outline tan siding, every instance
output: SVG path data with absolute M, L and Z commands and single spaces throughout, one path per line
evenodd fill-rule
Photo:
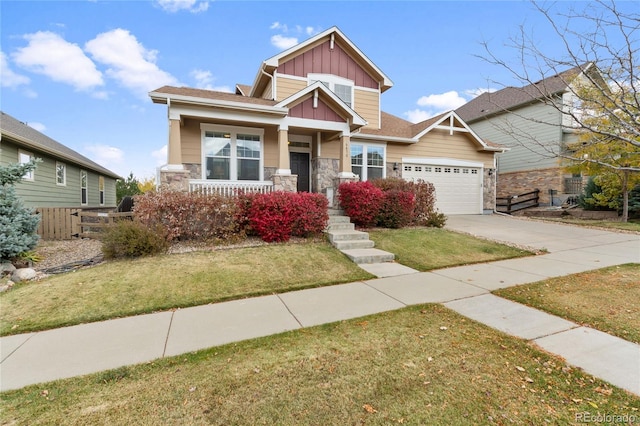
M 357 113 L 369 123 L 366 127 L 379 129 L 380 125 L 380 97 L 378 92 L 359 90 L 355 87 L 354 92 L 354 105 Z
M 477 150 L 477 145 L 472 141 L 463 133 L 455 133 L 452 135 L 445 131 L 437 130 L 432 130 L 417 143 L 412 145 L 400 144 L 388 144 L 387 149 L 387 162 L 401 162 L 403 157 L 432 158 L 448 158 L 466 161 L 482 162 L 486 168 L 493 168 L 493 153 L 480 151 Z
M 202 135 L 200 127 L 200 122 L 192 119 L 186 119 L 181 129 L 182 162 L 185 163 L 190 163 L 201 164 L 201 157 Z
M 265 99 L 269 99 L 269 100 L 273 99 L 273 91 L 272 82 L 270 81 L 265 88 L 261 96 L 261 98 Z
M 266 128 L 264 135 L 264 167 L 278 167 L 278 136 L 276 128 Z
M 332 140 L 334 141 L 325 142 L 323 141 L 321 145 L 321 153 L 320 158 L 327 158 L 338 159 L 340 155 L 340 140 Z
M 301 80 L 289 78 L 282 75 L 278 75 L 276 82 L 277 93 L 276 100 L 280 101 L 298 92 L 303 89 L 307 86 L 306 82 Z

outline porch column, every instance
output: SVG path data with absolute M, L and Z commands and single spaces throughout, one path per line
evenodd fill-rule
M 182 162 L 181 147 L 180 119 L 169 119 L 169 125 L 168 158 L 168 163 L 160 169 L 160 180 L 159 184 L 161 189 L 175 190 L 180 191 L 189 191 L 189 171 L 184 169 Z
M 351 164 L 350 141 L 350 136 L 343 134 L 340 141 L 341 149 L 339 159 L 339 178 L 353 178 L 356 176 L 352 173 Z
M 275 174 L 282 175 L 291 175 L 290 160 L 289 154 L 288 139 L 288 127 L 280 127 L 278 130 L 278 168 Z
M 282 125 L 278 130 L 278 161 L 276 173 L 272 175 L 272 179 L 274 186 L 274 190 L 278 191 L 295 192 L 297 191 L 297 175 L 292 175 L 290 166 L 290 162 L 288 142 L 288 128 Z

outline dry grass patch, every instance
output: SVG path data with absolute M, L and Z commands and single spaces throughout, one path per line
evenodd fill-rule
M 468 235 L 437 228 L 414 227 L 398 229 L 380 229 L 368 230 L 370 237 L 375 243 L 377 248 L 396 254 L 396 262 L 420 271 L 427 271 L 447 267 L 506 259 L 531 255 L 531 252 L 490 241 L 481 239 Z
M 532 218 L 530 219 L 549 221 L 580 226 L 589 227 L 601 228 L 609 230 L 615 230 L 630 231 L 640 233 L 640 219 L 631 219 L 627 222 L 584 219 L 580 219 L 569 216 L 570 217 L 556 218 Z
M 587 326 L 612 334 L 635 343 L 640 343 L 640 275 L 640 264 L 627 264 L 578 274 L 555 278 L 535 283 L 498 290 L 494 294 L 516 301 Z
M 262 424 L 295 425 L 373 424 L 449 425 L 472 424 L 574 424 L 576 413 L 636 414 L 640 399 L 566 365 L 562 360 L 538 350 L 521 340 L 510 337 L 464 318 L 440 305 L 415 307 L 234 344 L 138 366 L 25 388 L 0 395 L 4 422 L 17 425 L 126 424 L 130 425 L 181 424 L 197 425 Z
M 189 253 L 110 262 L 95 267 L 50 277 L 41 281 L 22 284 L 0 295 L 0 335 L 15 334 L 113 318 L 268 294 L 374 278 L 326 243 L 303 244 L 281 244 L 259 247 Z

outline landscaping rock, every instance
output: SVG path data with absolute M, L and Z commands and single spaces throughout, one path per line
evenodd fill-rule
M 30 268 L 21 268 L 15 270 L 12 275 L 12 281 L 16 282 L 27 281 L 34 279 L 36 276 L 36 272 L 34 269 Z
M 14 282 L 10 280 L 8 280 L 5 284 L 1 285 L 0 286 L 0 293 L 10 290 L 14 285 Z
M 11 275 L 16 269 L 14 265 L 12 263 L 8 262 L 3 262 L 1 263 L 0 264 L 0 276 L 5 275 Z

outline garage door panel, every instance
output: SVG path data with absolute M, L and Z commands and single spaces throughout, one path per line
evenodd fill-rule
M 403 170 L 403 178 L 412 181 L 424 180 L 433 184 L 436 191 L 436 208 L 446 214 L 482 214 L 482 168 L 435 165 L 413 164 L 405 163 Z

